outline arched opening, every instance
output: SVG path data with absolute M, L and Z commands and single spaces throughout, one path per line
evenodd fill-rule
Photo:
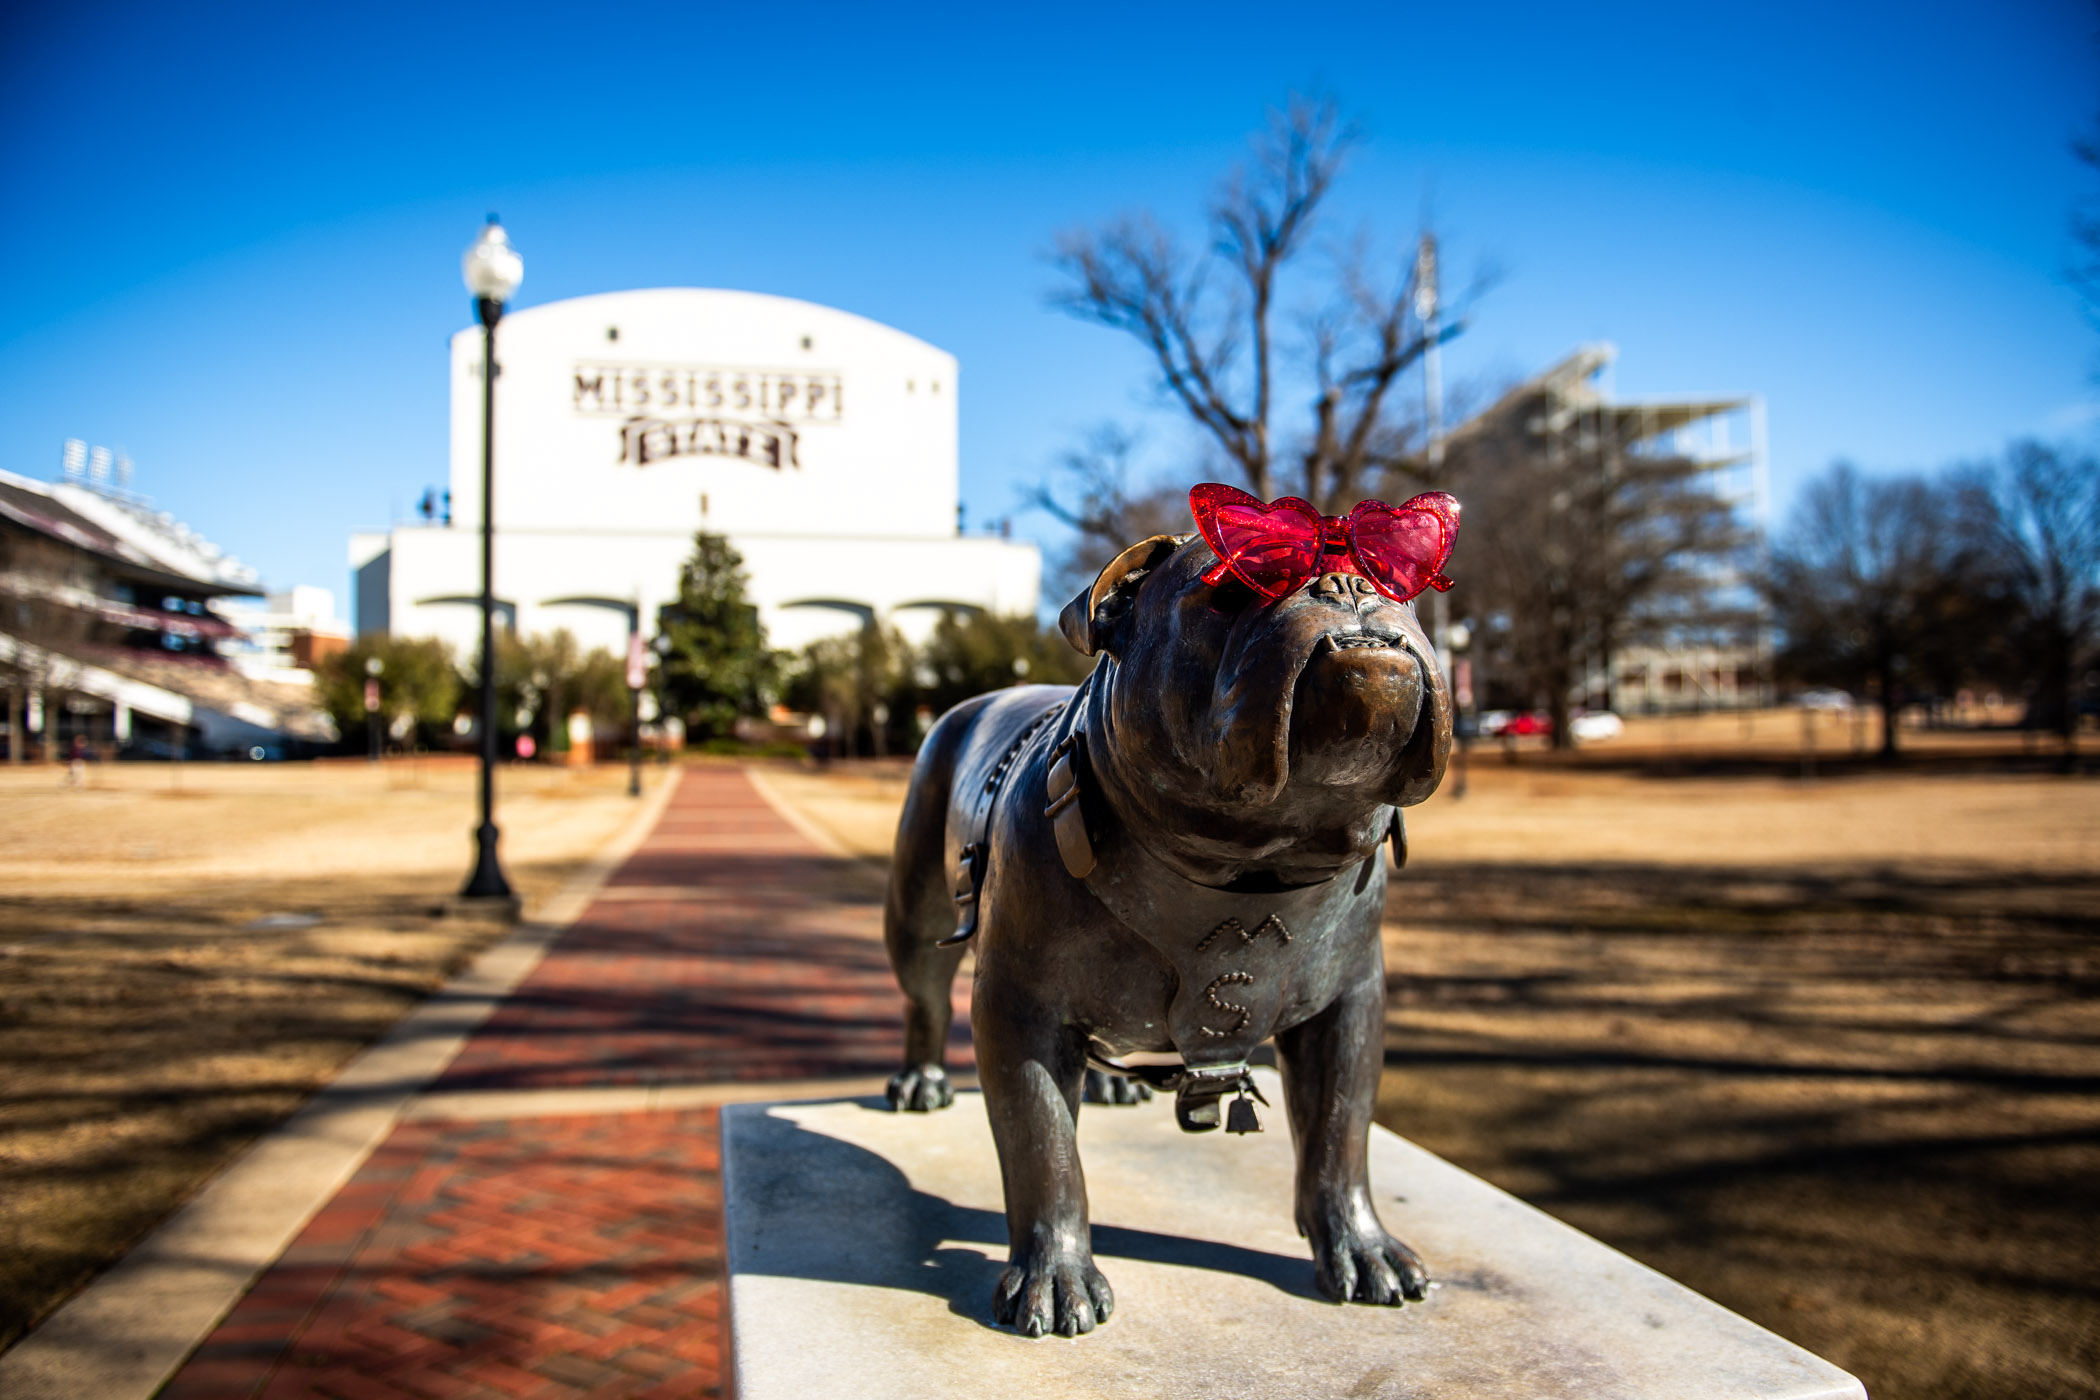
M 598 647 L 623 655 L 631 643 L 631 638 L 644 628 L 638 599 L 624 599 L 603 595 L 566 595 L 543 600 L 536 606 L 543 612 L 571 608 L 587 610 L 582 618 L 571 620 L 576 624 L 567 628 L 586 651 Z M 544 620 L 552 630 L 558 630 L 562 619 L 558 616 Z
M 499 629 L 506 635 L 515 637 L 517 633 L 517 604 L 513 601 L 499 598 L 492 601 Z M 434 595 L 413 600 L 416 607 L 438 606 L 467 606 L 478 610 L 481 601 L 479 595 Z
M 790 651 L 799 651 L 813 642 L 873 627 L 879 615 L 871 605 L 850 600 L 826 598 L 806 598 L 788 601 L 778 605 L 768 627 L 770 645 Z
M 899 632 L 914 646 L 921 646 L 931 639 L 942 617 L 952 615 L 971 617 L 986 615 L 990 611 L 980 604 L 949 599 L 917 599 L 893 605 L 889 616 Z

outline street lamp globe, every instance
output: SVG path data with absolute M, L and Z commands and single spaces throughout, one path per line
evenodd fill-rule
M 462 271 L 466 287 L 477 300 L 507 303 L 515 293 L 522 280 L 523 269 L 522 258 L 511 244 L 505 230 L 493 215 L 463 256 Z

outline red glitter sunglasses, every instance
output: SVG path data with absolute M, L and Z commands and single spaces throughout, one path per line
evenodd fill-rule
M 1205 584 L 1217 585 L 1228 572 L 1268 599 L 1282 598 L 1320 573 L 1357 571 L 1385 596 L 1404 603 L 1428 587 L 1444 592 L 1454 585 L 1441 571 L 1455 540 L 1461 507 L 1455 497 L 1442 491 L 1419 494 L 1397 507 L 1375 500 L 1360 501 L 1346 517 L 1326 517 L 1303 499 L 1287 496 L 1267 504 L 1229 485 L 1205 482 L 1190 490 L 1190 507 L 1199 530 L 1220 561 L 1203 575 Z

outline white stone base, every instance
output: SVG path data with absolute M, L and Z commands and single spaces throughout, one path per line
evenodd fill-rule
M 1860 1383 L 1826 1362 L 1386 1131 L 1372 1129 L 1374 1199 L 1389 1230 L 1422 1253 L 1438 1283 L 1427 1303 L 1396 1309 L 1328 1304 L 1315 1293 L 1310 1257 L 1291 1220 L 1291 1151 L 1273 1075 L 1267 1071 L 1263 1135 L 1181 1134 L 1168 1103 L 1084 1109 L 1080 1131 L 1098 1262 L 1117 1295 L 1112 1320 L 1084 1338 L 1027 1340 L 990 1323 L 989 1300 L 1006 1255 L 1000 1177 L 980 1095 L 964 1094 L 942 1114 L 893 1114 L 877 1100 L 728 1105 L 722 1115 L 730 1392 L 742 1400 L 1079 1397 L 1304 1400 L 1310 1397 L 1449 1397 L 1453 1400 L 1865 1400 Z

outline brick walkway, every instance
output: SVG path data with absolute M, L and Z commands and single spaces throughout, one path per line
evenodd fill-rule
M 345 1400 L 553 1400 L 557 1397 L 683 1397 L 719 1394 L 719 1209 L 715 1110 L 402 1122 L 162 1390 L 163 1400 L 318 1397 Z M 900 1003 L 880 945 L 880 885 L 869 870 L 817 851 L 767 804 L 738 770 L 693 767 L 653 833 L 444 1072 L 433 1093 L 813 1078 L 888 1073 L 901 1052 Z M 961 1035 L 953 1064 L 970 1064 Z

